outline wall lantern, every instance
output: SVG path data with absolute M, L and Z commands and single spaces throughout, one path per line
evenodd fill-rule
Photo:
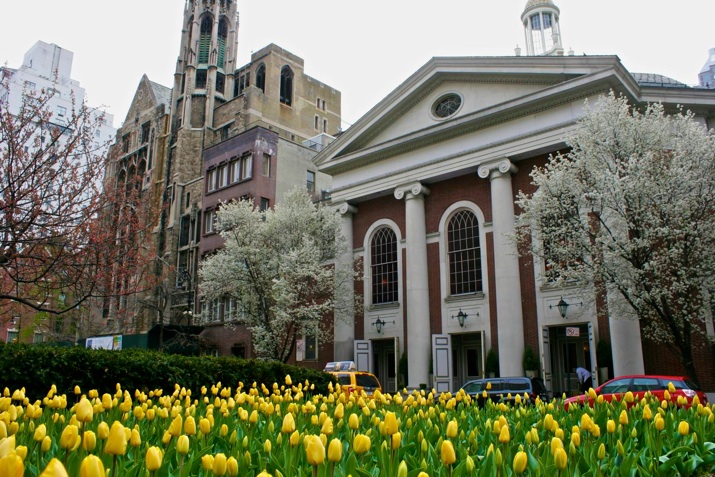
M 451 316 L 452 319 L 456 318 L 457 319 L 460 326 L 460 327 L 464 327 L 465 323 L 465 321 L 469 315 L 463 312 L 461 308 L 460 307 L 459 311 L 456 316 L 454 315 Z M 477 311 L 476 316 L 479 316 L 479 313 Z
M 390 322 L 387 322 L 383 320 L 381 320 L 379 316 L 378 316 L 376 320 L 371 324 L 376 327 L 376 330 L 379 335 L 382 332 L 383 326 L 388 323 L 390 323 L 395 324 L 394 320 Z
M 558 309 L 560 314 L 563 319 L 566 319 L 566 315 L 568 307 L 573 305 L 576 306 L 582 306 L 583 304 L 582 302 L 569 304 L 561 297 L 559 301 L 555 306 Z M 550 309 L 554 308 L 554 304 L 550 305 L 549 306 Z

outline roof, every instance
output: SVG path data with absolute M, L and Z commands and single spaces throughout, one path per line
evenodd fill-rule
M 171 88 L 166 87 L 160 84 L 154 82 L 150 80 L 149 82 L 152 88 L 154 94 L 158 103 L 163 104 L 169 107 L 171 102 L 172 92 Z
M 683 83 L 669 77 L 663 75 L 651 73 L 630 73 L 640 86 L 651 87 L 683 88 L 688 88 L 689 86 Z

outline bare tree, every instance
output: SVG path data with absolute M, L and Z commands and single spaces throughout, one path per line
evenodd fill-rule
M 149 232 L 154 217 L 136 184 L 111 182 L 103 184 L 106 157 L 102 153 L 106 145 L 95 146 L 95 131 L 104 119 L 84 104 L 75 104 L 62 121 L 56 120 L 49 108 L 52 91 L 35 92 L 24 91 L 20 111 L 9 111 L 7 99 L 0 101 L 0 306 L 30 309 L 57 315 L 85 306 L 93 298 L 132 294 L 146 287 L 143 270 L 150 259 L 140 245 Z

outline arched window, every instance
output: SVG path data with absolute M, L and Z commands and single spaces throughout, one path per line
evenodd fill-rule
M 260 89 L 263 92 L 265 92 L 265 83 L 266 69 L 265 64 L 261 63 L 258 67 L 256 71 L 256 87 Z
M 287 105 L 287 106 L 291 106 L 292 102 L 293 86 L 293 72 L 291 68 L 286 65 L 281 69 L 280 86 L 280 102 Z
M 212 23 L 212 18 L 208 15 L 203 17 L 201 21 L 200 32 L 200 36 L 198 52 L 198 63 L 208 63 L 209 59 L 209 54 L 211 41 Z
M 372 285 L 372 304 L 393 303 L 398 301 L 398 262 L 397 239 L 394 231 L 388 227 L 381 227 L 375 233 L 372 239 L 371 244 L 370 257 Z
M 220 68 L 224 68 L 225 60 L 226 41 L 227 37 L 228 29 L 228 23 L 225 18 L 221 18 L 219 22 L 218 35 L 218 53 L 217 66 Z
M 469 210 L 460 210 L 450 219 L 447 233 L 450 274 L 450 294 L 455 295 L 479 292 L 483 291 L 481 257 L 478 220 L 475 214 Z

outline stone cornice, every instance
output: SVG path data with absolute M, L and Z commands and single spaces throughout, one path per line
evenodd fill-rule
M 333 204 L 333 207 L 337 210 L 340 215 L 353 214 L 357 213 L 358 209 L 358 208 L 352 205 L 347 202 L 343 202 L 339 203 Z

